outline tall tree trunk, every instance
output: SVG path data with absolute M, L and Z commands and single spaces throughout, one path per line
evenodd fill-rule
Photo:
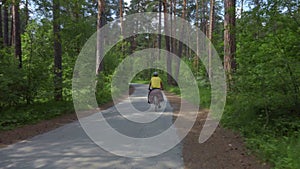
M 120 23 L 121 35 L 123 38 L 123 0 L 119 0 L 119 5 L 120 19 Z
M 105 7 L 105 1 L 103 0 L 98 0 L 98 6 L 97 23 L 97 40 L 96 63 L 96 72 L 97 76 L 102 70 L 103 72 L 103 63 L 102 56 L 103 58 L 103 53 L 104 47 L 103 49 L 104 39 L 104 35 L 101 34 L 99 30 L 100 29 L 101 29 L 104 24 L 104 20 L 103 18 Z
M 0 1 L 0 48 L 2 48 L 3 44 L 3 29 L 2 26 L 3 28 L 2 21 L 2 1 Z
M 240 10 L 241 18 L 243 16 L 244 4 L 244 0 L 241 0 L 241 12 Z
M 175 24 L 175 27 L 172 27 L 172 35 L 174 36 L 176 32 L 176 24 L 177 24 L 176 21 L 177 20 L 176 17 L 176 9 L 177 3 L 176 1 L 178 0 L 173 0 L 173 14 L 174 18 L 172 23 L 173 23 L 174 26 Z M 172 39 L 172 53 L 177 54 L 178 52 L 177 47 L 177 43 L 176 39 Z
M 207 32 L 207 21 L 206 17 L 207 7 L 207 0 L 202 0 L 202 5 L 201 3 L 202 8 L 201 11 L 202 9 L 201 24 L 200 26 L 202 31 L 206 36 Z
M 120 26 L 122 40 L 124 38 L 123 27 L 123 0 L 119 0 L 119 6 L 120 20 Z M 121 58 L 123 58 L 124 54 L 124 44 L 122 41 L 121 46 L 121 52 L 122 54 Z
M 57 101 L 59 101 L 63 99 L 62 92 L 62 50 L 60 32 L 60 5 L 59 0 L 53 0 L 53 25 L 54 45 L 54 89 L 54 99 Z
M 230 85 L 232 78 L 232 73 L 235 68 L 235 54 L 236 50 L 235 33 L 235 20 L 236 22 L 235 15 L 235 8 L 236 0 L 226 0 L 224 1 L 225 11 L 224 30 L 224 68 L 226 72 L 227 76 L 228 79 L 230 83 L 228 84 Z
M 84 17 L 84 11 L 81 11 L 82 8 L 81 3 L 82 2 L 77 1 L 73 2 L 75 3 L 75 6 L 72 12 L 74 17 L 75 17 L 75 21 L 77 25 L 78 24 L 81 22 L 80 18 L 81 16 Z M 79 41 L 77 41 L 76 46 L 76 53 L 79 54 L 81 49 L 81 45 Z
M 255 8 L 256 13 L 255 13 L 257 30 L 254 36 L 256 39 L 259 39 L 260 35 L 260 27 L 261 25 L 260 12 L 261 5 L 260 0 L 254 0 Z
M 3 42 L 4 46 L 9 46 L 9 26 L 8 11 L 8 5 L 6 1 L 3 1 L 4 6 L 3 7 L 3 34 L 4 32 L 3 37 Z
M 19 7 L 19 3 L 18 0 L 13 0 L 12 12 L 13 28 L 13 32 L 14 38 L 13 36 L 14 46 L 14 52 L 15 56 L 19 61 L 19 68 L 22 68 L 22 57 L 21 40 L 20 23 Z
M 14 45 L 15 41 L 14 43 L 15 37 L 13 29 L 14 31 L 14 26 L 13 28 L 14 24 L 13 17 L 12 18 L 10 21 L 11 22 L 10 29 L 10 35 L 9 42 L 9 46 L 14 46 Z M 11 17 L 13 14 L 13 6 L 11 6 L 10 9 Z
M 213 39 L 214 22 L 214 12 L 215 0 L 210 0 L 210 13 L 209 30 L 209 39 L 211 42 L 209 43 L 208 54 L 209 54 L 208 59 L 209 60 L 208 73 L 209 78 L 213 77 L 212 76 L 212 48 L 211 50 L 212 46 L 211 47 Z
M 196 51 L 196 56 L 194 58 L 194 68 L 196 72 L 196 76 L 198 76 L 198 72 L 199 60 L 199 43 L 200 45 L 199 40 L 199 28 L 198 30 L 199 26 L 199 7 L 198 0 L 195 0 L 196 8 L 196 29 L 197 27 L 196 31 L 197 35 L 196 36 L 196 46 L 197 44 Z
M 25 2 L 25 26 L 23 30 L 25 32 L 27 26 L 29 21 L 29 10 L 28 5 L 29 7 L 29 1 L 27 0 Z
M 175 80 L 178 81 L 179 74 L 180 68 L 180 61 L 182 60 L 177 59 L 177 63 L 175 75 Z M 183 48 L 183 44 L 180 40 L 179 42 L 178 55 L 181 59 L 182 56 Z M 183 0 L 183 4 L 182 19 L 185 19 L 186 17 L 186 0 Z M 184 23 L 181 23 L 180 34 L 181 38 L 182 36 L 181 40 L 184 36 Z
M 168 71 L 167 78 L 167 82 L 170 86 L 172 83 L 172 74 L 171 76 L 172 70 L 172 59 L 170 55 L 171 50 L 170 47 L 171 49 L 170 45 L 171 46 L 170 42 L 170 38 L 169 36 L 165 36 L 166 49 L 168 53 L 167 54 L 167 73 Z M 164 25 L 165 33 L 167 34 L 171 33 L 168 31 L 170 30 L 169 27 L 169 18 L 167 14 L 167 0 L 164 0 L 163 4 L 164 10 Z
M 162 0 L 159 0 L 159 16 L 158 31 L 158 48 L 161 49 L 161 41 L 162 39 L 161 36 L 162 38 L 161 33 L 161 19 L 162 5 Z M 161 53 L 159 49 L 158 58 L 159 60 L 160 58 L 160 53 Z

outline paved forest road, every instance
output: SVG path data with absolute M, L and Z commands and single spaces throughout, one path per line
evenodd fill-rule
M 46 133 L 34 137 L 28 140 L 11 145 L 5 148 L 0 149 L 0 169 L 17 168 L 22 169 L 45 168 L 54 169 L 58 168 L 69 169 L 83 168 L 92 169 L 151 169 L 175 169 L 184 168 L 182 157 L 182 145 L 180 144 L 169 151 L 158 156 L 147 158 L 138 158 L 136 159 L 117 156 L 105 151 L 95 144 L 85 133 L 78 121 L 76 121 Z M 155 120 L 148 123 L 137 123 L 129 121 L 121 116 L 114 107 L 108 109 L 103 112 L 104 117 L 106 118 L 113 128 L 130 137 L 143 138 L 154 136 L 164 131 L 172 125 L 172 109 L 168 102 L 163 113 L 145 112 L 150 108 L 147 102 L 147 85 L 135 85 L 135 90 L 130 99 L 136 109 L 143 111 L 144 114 L 132 114 L 128 113 L 126 118 L 133 119 L 137 118 L 142 115 L 147 116 L 146 120 L 150 121 L 152 117 L 159 117 Z M 128 99 L 118 104 L 120 108 L 126 109 L 130 103 Z M 97 113 L 85 118 L 98 119 Z

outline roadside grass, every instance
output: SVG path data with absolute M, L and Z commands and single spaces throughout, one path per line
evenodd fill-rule
M 143 80 L 138 80 L 134 79 L 130 82 L 132 83 L 143 84 L 149 84 L 149 81 Z
M 264 162 L 267 162 L 271 164 L 272 168 L 277 169 L 299 169 L 300 167 L 300 117 L 280 116 L 282 117 L 268 117 L 263 114 L 259 114 L 255 108 L 251 103 L 249 106 L 245 105 L 252 101 L 250 100 L 246 103 L 239 101 L 235 101 L 236 97 L 229 96 L 227 100 L 227 104 L 221 122 L 222 126 L 236 131 L 240 133 L 245 140 L 246 145 L 250 152 L 256 155 L 260 159 Z
M 176 94 L 176 95 L 180 96 L 181 94 L 179 87 L 175 86 L 167 86 L 165 89 L 169 92 Z
M 211 100 L 211 92 L 209 87 L 204 85 L 198 85 L 200 97 L 200 107 L 204 109 L 209 108 Z M 166 91 L 173 93 L 179 96 L 181 96 L 181 93 L 180 88 L 176 86 L 172 86 L 168 85 L 166 87 Z M 184 98 L 188 100 L 190 99 L 187 97 L 189 96 L 182 96 Z M 193 102 L 193 100 L 191 100 L 189 101 Z
M 245 140 L 245 143 L 250 153 L 254 154 L 264 162 L 270 163 L 274 169 L 300 169 L 300 116 L 298 119 L 286 117 L 278 119 L 273 119 L 273 121 L 269 121 L 266 127 L 266 117 L 258 116 L 251 106 L 247 111 L 246 106 L 242 106 L 242 103 L 236 101 L 233 96 L 228 95 L 224 114 L 221 121 L 222 126 L 238 132 L 242 135 Z M 205 109 L 209 108 L 211 99 L 211 92 L 208 85 L 198 84 L 200 96 L 200 107 Z M 165 90 L 181 97 L 181 93 L 179 88 L 175 86 L 166 85 Z M 234 104 L 238 105 L 241 110 L 237 110 Z
M 242 129 L 248 131 L 240 131 L 244 137 L 248 148 L 263 161 L 271 163 L 274 169 L 300 169 L 300 142 L 299 133 L 291 136 L 277 136 L 273 129 L 267 128 L 258 128 L 260 126 L 256 126 L 257 128 L 256 130 L 262 130 L 259 132 L 249 129 L 252 127 L 247 126 L 248 129 Z
M 259 158 L 272 164 L 274 169 L 299 169 L 300 167 L 300 154 L 299 150 L 300 146 L 300 140 L 299 138 L 291 137 L 276 137 L 272 136 L 272 132 L 270 131 L 265 131 L 264 134 L 258 134 L 254 136 L 248 137 L 250 136 L 244 136 L 246 137 L 246 141 L 247 147 L 255 153 Z
M 61 115 L 70 113 L 74 113 L 73 103 L 70 101 L 64 101 L 58 102 L 52 101 L 50 102 L 40 103 L 36 103 L 28 105 L 23 105 L 15 107 L 4 108 L 0 113 L 0 130 L 11 130 L 18 127 L 25 125 L 32 124 L 34 124 L 40 121 L 45 120 L 51 119 L 57 117 Z
M 66 114 L 70 114 L 75 112 L 73 102 L 72 100 L 68 101 L 57 101 L 37 102 L 30 104 L 26 104 L 10 107 L 1 108 L 0 113 L 0 131 L 8 130 L 12 130 L 19 127 L 26 125 L 35 124 L 41 121 L 45 120 L 49 120 L 62 115 Z M 101 86 L 97 86 L 96 98 L 99 106 L 112 101 L 110 88 L 110 84 L 107 82 Z

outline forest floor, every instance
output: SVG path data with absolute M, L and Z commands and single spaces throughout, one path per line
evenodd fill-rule
M 217 129 L 209 140 L 202 144 L 198 144 L 198 138 L 207 114 L 207 110 L 200 110 L 196 121 L 193 127 L 187 136 L 183 141 L 183 156 L 185 167 L 187 169 L 199 169 L 203 168 L 208 169 L 269 169 L 270 167 L 268 164 L 259 162 L 259 161 L 254 155 L 250 155 L 244 144 L 243 139 L 238 134 L 226 129 L 219 127 Z M 50 120 L 42 121 L 33 125 L 28 125 L 9 131 L 0 131 L 0 148 L 32 137 L 59 127 L 63 125 L 77 120 L 77 116 L 74 112 L 73 114 L 67 114 Z M 176 115 L 179 112 L 181 100 L 179 96 L 166 92 L 165 93 Z M 113 106 L 112 101 L 100 107 L 102 110 Z M 134 88 L 129 91 L 132 92 Z

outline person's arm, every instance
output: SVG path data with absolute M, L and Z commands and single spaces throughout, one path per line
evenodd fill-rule
M 151 85 L 151 81 L 150 81 L 148 89 L 150 90 Z
M 162 91 L 164 89 L 163 86 L 162 80 L 160 81 L 161 89 Z

